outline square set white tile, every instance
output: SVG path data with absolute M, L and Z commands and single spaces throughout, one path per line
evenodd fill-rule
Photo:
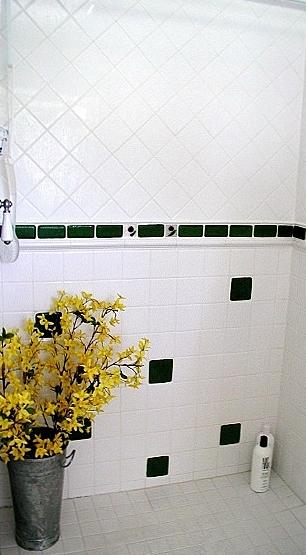
M 305 405 L 305 388 L 306 384 L 304 367 L 305 355 L 305 343 L 304 339 L 306 322 L 305 316 L 306 302 L 305 278 L 306 260 L 306 251 L 302 249 L 294 249 L 292 257 L 292 268 L 287 316 L 287 324 L 282 379 L 280 387 L 278 419 L 277 420 L 277 436 L 278 444 L 275 459 L 276 468 L 290 486 L 302 499 L 306 502 L 306 481 L 305 470 L 306 451 L 304 438 L 306 418 L 304 409 Z
M 135 344 L 141 336 L 149 336 L 151 343 L 149 360 L 173 359 L 173 379 L 170 383 L 148 384 L 149 362 L 143 368 L 144 382 L 138 392 L 125 388 L 117 393 L 117 397 L 95 421 L 92 439 L 80 444 L 75 463 L 67 475 L 65 495 L 75 497 L 150 486 L 153 482 L 145 478 L 147 457 L 170 456 L 169 476 L 154 479 L 154 484 L 177 482 L 245 471 L 249 469 L 252 445 L 263 423 L 267 422 L 275 430 L 280 382 L 288 292 L 287 287 L 282 290 L 282 305 L 278 297 L 279 285 L 288 276 L 291 248 L 280 247 L 268 248 L 268 255 L 262 247 L 184 248 L 117 248 L 82 251 L 70 249 L 21 253 L 17 266 L 3 267 L 0 294 L 1 317 L 5 327 L 21 325 L 25 317 L 33 317 L 34 313 L 48 310 L 51 299 L 60 288 L 75 294 L 85 289 L 102 298 L 113 298 L 118 292 L 126 298 L 127 310 L 122 316 L 119 331 L 125 345 Z M 233 302 L 229 300 L 232 276 L 252 276 L 254 297 L 251 301 Z M 241 440 L 238 445 L 219 446 L 220 426 L 233 423 L 241 423 Z M 8 501 L 6 472 L 0 474 L 0 506 Z M 262 327 L 263 313 L 266 321 Z

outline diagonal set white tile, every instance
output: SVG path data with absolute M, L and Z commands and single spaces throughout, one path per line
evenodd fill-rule
M 46 84 L 35 96 L 28 104 L 28 108 L 35 117 L 39 121 L 45 126 L 48 127 L 66 111 L 66 105 L 60 97 Z
M 73 193 L 73 201 L 81 208 L 88 218 L 90 220 L 99 209 L 104 206 L 109 199 L 109 195 L 105 191 L 97 182 L 96 180 L 90 177 Z M 95 203 L 92 202 L 92 198 L 98 199 L 99 200 Z
M 31 2 L 27 8 L 27 13 L 41 30 L 42 30 L 44 34 L 49 35 L 57 28 L 67 19 L 68 15 L 67 13 L 59 2 L 56 2 L 56 4 L 49 3 L 44 0 L 35 0 Z
M 209 0 L 204 7 L 200 2 L 136 0 L 105 0 L 101 3 L 79 0 L 55 1 L 53 7 L 41 13 L 42 0 L 30 3 L 29 11 L 17 10 L 12 28 L 12 38 L 18 57 L 14 84 L 19 122 L 17 142 L 21 149 L 28 148 L 33 171 L 33 179 L 27 177 L 27 192 L 35 193 L 39 171 L 50 177 L 61 191 L 72 195 L 93 172 L 99 188 L 94 190 L 103 197 L 103 180 L 110 199 L 125 189 L 128 180 L 139 196 L 135 201 L 135 210 L 129 205 L 129 215 L 119 201 L 104 200 L 98 214 L 108 217 L 106 206 L 112 206 L 116 214 L 148 217 L 148 207 L 156 210 L 156 217 L 169 217 L 170 207 L 157 204 L 155 196 L 169 184 L 168 191 L 184 200 L 178 209 L 173 199 L 173 213 L 192 220 L 192 209 L 199 217 L 199 205 L 204 217 L 213 219 L 214 214 L 244 214 L 246 219 L 252 214 L 274 215 L 271 198 L 284 215 L 285 180 L 289 180 L 288 207 L 297 164 L 298 133 L 300 121 L 302 70 L 301 60 L 306 48 L 302 30 L 306 28 L 291 10 L 287 20 L 281 7 L 272 9 L 238 0 L 234 3 Z M 265 187 L 265 179 L 255 190 L 250 181 L 267 163 L 272 171 L 270 192 Z M 67 219 L 73 206 L 59 194 L 58 199 L 61 215 L 67 201 Z M 52 127 L 55 139 L 44 132 L 44 127 Z M 32 40 L 25 43 L 25 31 Z M 47 148 L 50 152 L 49 160 L 45 154 Z M 264 198 L 258 200 L 258 190 Z M 26 133 L 31 126 L 32 136 Z M 191 183 L 188 188 L 188 169 Z M 198 194 L 198 204 L 193 200 Z M 202 179 L 202 190 L 198 191 Z
M 69 110 L 62 116 L 51 126 L 50 131 L 54 137 L 58 140 L 60 144 L 64 146 L 67 150 L 71 150 L 79 143 L 89 134 L 89 130 L 77 116 L 70 110 Z
M 110 153 L 104 146 L 95 136 L 92 132 L 84 138 L 73 150 L 72 153 L 75 159 L 80 162 L 85 169 L 90 173 L 93 173 L 110 156 Z
M 54 167 L 50 173 L 50 176 L 56 184 L 64 190 L 68 195 L 72 195 L 74 192 L 89 176 L 88 172 L 79 164 L 77 160 L 68 154 L 61 162 Z

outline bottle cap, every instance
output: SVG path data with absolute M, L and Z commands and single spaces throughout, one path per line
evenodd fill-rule
M 260 447 L 263 447 L 264 448 L 268 446 L 268 437 L 265 435 L 261 435 L 260 440 Z

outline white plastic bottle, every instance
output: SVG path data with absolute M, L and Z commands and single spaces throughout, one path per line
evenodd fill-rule
M 270 476 L 271 472 L 272 452 L 272 448 L 268 444 L 269 439 L 267 435 L 261 434 L 259 443 L 254 447 L 253 452 L 251 474 L 251 489 L 256 492 L 266 492 L 269 488 Z

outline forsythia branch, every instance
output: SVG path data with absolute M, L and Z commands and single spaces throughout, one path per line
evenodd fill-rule
M 55 326 L 43 315 L 40 319 L 40 326 L 51 332 L 51 339 L 46 341 L 30 319 L 21 330 L 2 331 L 0 350 L 0 459 L 5 462 L 32 457 L 40 458 L 62 453 L 66 446 L 72 431 L 84 429 L 85 422 L 91 421 L 114 397 L 115 390 L 123 383 L 130 387 L 138 388 L 142 381 L 141 371 L 149 346 L 148 339 L 141 339 L 137 346 L 131 346 L 120 351 L 120 337 L 111 333 L 113 327 L 119 324 L 118 313 L 124 311 L 123 299 L 119 294 L 113 301 L 97 300 L 91 293 L 83 292 L 78 295 L 71 295 L 61 290 L 52 303 L 49 313 L 60 314 L 60 323 L 61 333 L 55 331 Z

